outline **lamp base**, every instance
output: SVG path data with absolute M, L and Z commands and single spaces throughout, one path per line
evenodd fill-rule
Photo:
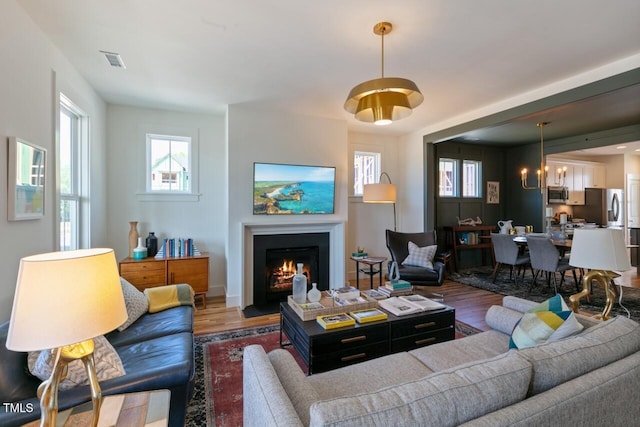
M 38 388 L 38 397 L 40 398 L 41 414 L 40 427 L 55 427 L 58 410 L 58 390 L 60 382 L 66 377 L 67 370 L 67 366 L 70 362 L 80 359 L 84 364 L 91 390 L 93 409 L 93 414 L 91 426 L 96 427 L 98 423 L 99 415 L 102 402 L 102 396 L 95 368 L 93 355 L 94 347 L 94 343 L 92 339 L 51 350 L 55 352 L 54 364 L 50 378 L 44 381 Z
M 591 292 L 591 283 L 594 279 L 602 287 L 605 292 L 606 298 L 605 306 L 602 313 L 594 316 L 594 318 L 601 320 L 608 320 L 615 300 L 615 293 L 611 287 L 612 280 L 620 275 L 612 271 L 598 270 L 592 270 L 584 276 L 582 280 L 583 288 L 581 292 L 570 296 L 569 300 L 573 311 L 577 313 L 580 301 L 584 297 L 588 298 Z

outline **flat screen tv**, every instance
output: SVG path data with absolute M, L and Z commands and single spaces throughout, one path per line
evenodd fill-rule
M 335 167 L 297 165 L 266 163 L 256 163 L 254 165 L 253 213 L 257 215 L 323 214 L 334 214 L 335 187 Z

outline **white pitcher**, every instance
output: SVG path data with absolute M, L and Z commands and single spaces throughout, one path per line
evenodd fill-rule
M 502 220 L 497 223 L 500 229 L 500 233 L 503 234 L 509 234 L 510 230 L 513 228 L 512 225 L 512 220 Z

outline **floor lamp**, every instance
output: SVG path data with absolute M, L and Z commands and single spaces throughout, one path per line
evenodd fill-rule
M 42 382 L 38 390 L 41 413 L 41 426 L 55 426 L 58 409 L 58 385 L 64 378 L 67 364 L 80 359 L 85 367 L 91 390 L 93 405 L 93 426 L 97 425 L 102 400 L 102 396 L 95 369 L 93 354 L 94 347 L 93 338 L 110 332 L 127 321 L 127 313 L 119 277 L 118 267 L 113 250 L 102 248 L 47 253 L 21 258 L 6 345 L 9 350 L 25 352 L 46 350 L 52 352 L 54 363 L 50 378 Z
M 569 262 L 570 266 L 591 269 L 582 279 L 583 291 L 570 296 L 570 301 L 573 311 L 577 312 L 581 298 L 590 296 L 591 290 L 591 283 L 594 279 L 605 291 L 606 299 L 605 307 L 602 313 L 593 317 L 603 320 L 608 320 L 616 295 L 611 286 L 613 279 L 619 276 L 615 271 L 625 271 L 631 268 L 622 229 L 602 228 L 598 229 L 575 229 L 574 233 Z
M 382 172 L 379 178 L 379 182 L 372 184 L 365 184 L 363 190 L 363 203 L 374 203 L 393 204 L 394 231 L 397 231 L 396 222 L 396 207 L 397 193 L 396 186 L 391 181 L 390 177 L 386 172 Z M 381 183 L 383 176 L 385 176 L 390 183 Z

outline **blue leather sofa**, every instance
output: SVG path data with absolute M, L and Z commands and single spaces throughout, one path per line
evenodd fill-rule
M 117 394 L 162 389 L 167 389 L 171 391 L 169 426 L 180 427 L 184 426 L 187 405 L 193 393 L 194 375 L 195 370 L 193 328 L 193 308 L 189 306 L 178 306 L 154 314 L 146 313 L 122 332 L 115 330 L 106 336 L 121 358 L 127 375 L 100 382 L 103 396 Z M 6 349 L 6 341 L 9 323 L 0 325 L 0 410 L 0 427 L 18 426 L 40 418 L 39 401 L 37 397 L 37 388 L 41 381 L 30 374 L 27 365 L 27 353 L 15 352 Z M 59 392 L 59 410 L 63 410 L 91 400 L 89 386 L 81 386 Z

